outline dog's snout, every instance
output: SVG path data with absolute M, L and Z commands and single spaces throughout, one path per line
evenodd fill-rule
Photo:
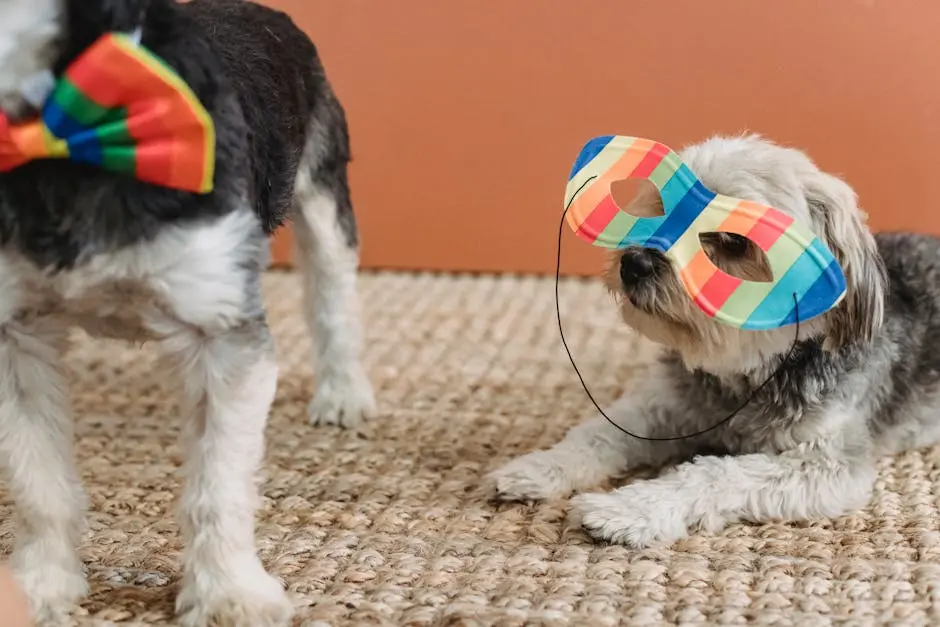
M 640 248 L 631 248 L 624 251 L 620 260 L 620 275 L 622 283 L 626 287 L 631 287 L 653 275 L 655 270 L 655 260 L 648 250 Z

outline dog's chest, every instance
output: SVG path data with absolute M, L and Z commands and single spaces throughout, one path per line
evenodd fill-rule
M 0 251 L 0 325 L 17 320 L 52 320 L 68 326 L 78 326 L 96 336 L 139 341 L 165 338 L 186 328 L 208 330 L 245 317 L 247 309 L 255 305 L 246 296 L 250 283 L 247 274 L 262 240 L 255 216 L 247 210 L 224 216 L 216 221 L 192 228 L 168 230 L 155 240 L 112 253 L 100 254 L 73 269 L 44 271 L 15 253 Z
M 148 281 L 126 279 L 117 272 L 94 272 L 85 269 L 46 275 L 20 262 L 11 263 L 5 259 L 6 281 L 12 297 L 10 304 L 16 303 L 16 309 L 8 312 L 11 319 L 29 322 L 41 320 L 67 327 L 79 327 L 94 336 L 135 341 L 158 339 L 161 335 L 161 321 L 167 318 L 166 305 Z
M 92 336 L 134 341 L 159 339 L 167 333 L 159 328 L 167 326 L 160 321 L 167 319 L 165 306 L 151 288 L 143 283 L 115 280 L 95 284 L 70 299 L 61 300 L 60 310 L 65 322 L 72 326 L 80 327 Z

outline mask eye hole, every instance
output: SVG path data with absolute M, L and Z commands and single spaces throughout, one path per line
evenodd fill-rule
M 646 179 L 628 178 L 615 181 L 610 184 L 610 190 L 611 196 L 618 208 L 627 213 L 636 217 L 659 217 L 664 215 L 663 202 L 658 190 L 653 183 Z
M 737 234 L 720 232 L 700 233 L 699 238 L 706 255 L 715 266 L 729 275 L 743 280 L 759 282 L 772 282 L 774 278 L 769 261 L 763 250 L 753 242 L 745 237 Z

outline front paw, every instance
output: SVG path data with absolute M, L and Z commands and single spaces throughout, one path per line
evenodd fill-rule
M 288 596 L 279 582 L 264 571 L 263 566 L 258 562 L 252 566 L 219 572 L 199 572 L 185 578 L 176 603 L 176 609 L 181 627 L 285 627 L 290 624 L 293 608 Z
M 506 465 L 487 475 L 486 479 L 495 491 L 496 498 L 509 501 L 546 500 L 567 496 L 571 491 L 571 483 L 567 468 L 551 451 L 537 451 L 515 459 Z
M 373 390 L 369 380 L 364 372 L 350 374 L 336 375 L 327 375 L 318 379 L 316 393 L 308 408 L 309 417 L 311 425 L 336 425 L 346 428 L 354 428 L 363 421 L 374 417 L 377 412 Z
M 576 496 L 571 501 L 570 517 L 575 523 L 580 524 L 594 539 L 641 548 L 670 544 L 687 536 L 690 522 L 686 517 L 674 491 L 666 492 L 640 482 L 609 493 L 589 493 Z
M 25 565 L 18 555 L 14 555 L 12 560 L 14 574 L 29 603 L 31 615 L 38 627 L 56 627 L 70 624 L 69 614 L 75 606 L 89 591 L 80 563 L 77 558 L 67 565 L 59 565 L 49 562 Z

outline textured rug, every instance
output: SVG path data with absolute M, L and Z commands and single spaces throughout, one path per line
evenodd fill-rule
M 919 452 L 883 462 L 871 508 L 836 520 L 789 525 L 734 526 L 717 536 L 697 535 L 667 549 L 638 551 L 595 543 L 565 522 L 566 503 L 493 504 L 480 487 L 480 476 L 514 456 L 552 444 L 590 410 L 557 337 L 550 280 L 518 278 L 482 278 L 387 274 L 363 276 L 361 283 L 368 342 L 366 357 L 384 415 L 357 432 L 307 426 L 304 409 L 312 386 L 306 332 L 298 311 L 299 283 L 291 274 L 270 274 L 265 283 L 282 366 L 280 387 L 269 425 L 263 504 L 257 530 L 263 561 L 288 587 L 298 607 L 298 626 L 319 627 L 330 625 L 706 625 L 719 624 L 830 625 L 926 625 L 940 622 L 940 450 Z M 80 465 L 91 500 L 90 529 L 82 549 L 93 593 L 75 614 L 77 625 L 169 625 L 178 579 L 179 534 L 172 515 L 179 459 L 173 394 L 151 378 L 152 350 L 80 339 L 71 357 Z M 627 387 L 646 350 L 619 324 L 605 291 L 595 283 L 572 281 L 561 286 L 569 342 L 598 399 L 606 402 Z M 0 548 L 8 553 L 13 538 L 12 504 L 0 493 Z

